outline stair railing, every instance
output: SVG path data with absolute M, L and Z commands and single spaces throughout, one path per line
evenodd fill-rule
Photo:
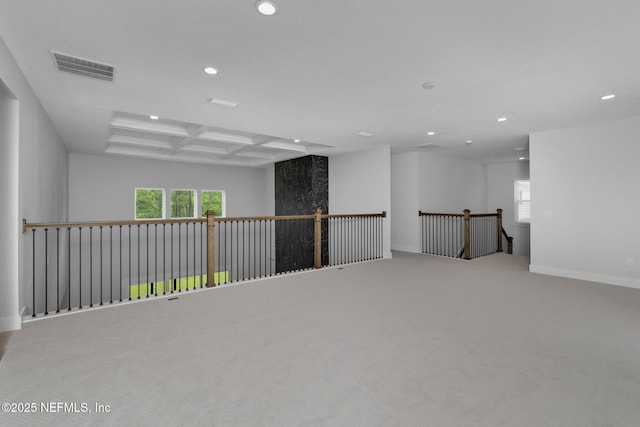
M 418 215 L 421 219 L 421 252 L 434 255 L 457 258 L 462 258 L 468 260 L 493 253 L 503 252 L 503 243 L 502 236 L 504 235 L 508 244 L 508 253 L 512 255 L 513 237 L 508 236 L 502 225 L 502 209 L 497 209 L 496 213 L 474 214 L 466 208 L 462 214 L 448 213 L 435 213 L 418 211 Z
M 383 221 L 387 213 L 329 215 L 318 210 L 310 215 L 243 217 L 215 217 L 212 210 L 203 218 L 160 220 L 104 221 L 65 223 L 29 223 L 23 219 L 22 230 L 29 233 L 25 238 L 25 266 L 25 303 L 28 314 L 37 315 L 93 307 L 169 294 L 326 266 L 340 265 L 383 258 Z

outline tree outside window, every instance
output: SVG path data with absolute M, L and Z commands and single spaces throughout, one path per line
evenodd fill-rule
M 164 204 L 164 189 L 154 189 L 136 188 L 135 209 L 135 217 L 137 220 L 150 219 L 162 219 L 164 216 L 164 212 L 163 208 Z
M 193 218 L 195 215 L 195 190 L 170 190 L 170 218 L 174 219 L 177 218 Z
M 224 216 L 224 192 L 222 191 L 203 190 L 201 193 L 201 217 L 206 217 L 207 211 L 212 210 L 214 211 L 216 217 Z

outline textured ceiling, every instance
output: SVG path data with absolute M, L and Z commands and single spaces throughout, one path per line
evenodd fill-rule
M 406 0 L 399 2 L 376 0 L 276 0 L 279 12 L 270 18 L 258 15 L 253 0 L 208 0 L 172 1 L 0 0 L 0 33 L 71 152 L 130 155 L 188 161 L 256 166 L 309 153 L 329 155 L 389 144 L 394 152 L 423 149 L 464 159 L 485 162 L 514 160 L 525 153 L 529 133 L 585 125 L 640 115 L 640 35 L 637 20 L 640 15 L 640 1 L 546 0 L 535 1 L 477 0 L 444 1 Z M 115 66 L 113 83 L 58 71 L 51 50 Z M 206 102 L 211 97 L 235 101 L 239 106 L 231 108 Z M 220 70 L 216 76 L 205 75 L 201 70 L 210 64 Z M 614 100 L 600 101 L 600 95 L 616 93 Z M 435 88 L 424 90 L 424 82 L 435 82 Z M 166 134 L 173 125 L 179 135 Z M 507 117 L 507 122 L 497 123 L 497 117 Z M 358 132 L 371 133 L 371 137 L 357 136 Z M 148 115 L 161 117 L 153 124 Z

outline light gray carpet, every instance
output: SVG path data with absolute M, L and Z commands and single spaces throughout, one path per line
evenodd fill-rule
M 157 300 L 25 323 L 23 330 L 10 335 L 0 362 L 0 400 L 4 402 L 47 402 L 86 403 L 93 412 L 95 403 L 112 406 L 109 413 L 51 413 L 13 414 L 0 413 L 0 425 L 140 425 L 271 426 L 637 426 L 640 422 L 640 291 L 624 288 L 527 273 L 528 258 L 496 254 L 469 262 L 397 252 L 392 259 L 304 273 L 181 295 L 177 301 Z

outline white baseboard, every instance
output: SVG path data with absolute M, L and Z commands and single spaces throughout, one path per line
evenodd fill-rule
M 404 245 L 394 245 L 393 247 L 392 245 L 392 250 L 395 250 L 403 252 L 416 253 L 421 253 L 421 251 L 419 247 L 408 246 Z
M 19 330 L 21 329 L 21 316 L 11 316 L 9 317 L 4 317 L 0 318 L 0 332 Z
M 390 251 L 386 252 L 383 253 L 383 258 L 387 259 L 388 258 L 392 258 L 392 252 Z
M 569 278 L 587 281 L 596 282 L 612 285 L 621 286 L 631 288 L 640 289 L 640 280 L 631 278 L 600 274 L 582 271 L 565 269 L 540 265 L 529 265 L 529 272 Z

